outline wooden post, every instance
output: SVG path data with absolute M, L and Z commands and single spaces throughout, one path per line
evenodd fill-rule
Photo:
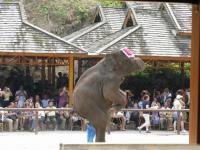
M 51 60 L 48 60 L 48 81 L 51 85 L 52 83 L 52 68 L 50 64 L 51 64 Z
M 56 65 L 52 65 L 52 84 L 55 90 L 55 85 L 56 87 L 55 82 L 55 66 Z M 52 61 L 53 63 L 54 64 L 55 63 L 55 59 L 54 57 Z
M 46 77 L 45 70 L 45 63 L 44 65 L 45 61 L 46 60 L 42 60 L 42 70 L 41 68 L 42 81 L 44 81 Z
M 78 78 L 81 76 L 82 72 L 82 59 L 79 59 L 78 62 Z
M 74 59 L 71 55 L 69 58 L 69 105 L 72 106 L 73 105 L 72 100 L 73 91 L 74 85 Z
M 191 64 L 191 68 L 190 87 L 191 94 L 190 99 L 190 114 L 189 137 L 189 143 L 192 144 L 200 144 L 200 104 L 199 81 L 200 76 L 199 75 L 199 71 L 200 55 L 199 50 L 200 52 L 200 2 L 197 3 L 199 4 L 193 4 L 192 9 L 192 41 Z
M 38 110 L 36 110 L 35 117 L 35 135 L 39 134 L 38 133 L 39 120 L 38 117 Z
M 182 85 L 181 86 L 184 91 L 185 89 L 185 71 L 184 64 L 185 66 L 184 62 L 181 62 L 181 83 Z
M 180 135 L 180 128 L 181 124 L 180 111 L 178 111 L 177 114 L 177 134 Z

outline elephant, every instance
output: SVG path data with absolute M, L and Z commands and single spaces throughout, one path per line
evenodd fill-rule
M 126 102 L 126 96 L 125 92 L 120 89 L 120 85 L 123 81 L 125 76 L 132 73 L 144 70 L 145 66 L 143 61 L 138 57 L 133 56 L 129 57 L 130 50 L 124 48 L 123 50 L 116 50 L 115 52 L 108 54 L 100 61 L 94 66 L 85 71 L 81 76 L 78 81 L 74 89 L 73 96 L 73 108 L 80 116 L 85 118 L 94 125 L 96 132 L 96 142 L 105 142 L 105 137 L 106 127 L 108 123 L 110 115 L 110 109 L 113 108 L 118 111 L 125 106 Z

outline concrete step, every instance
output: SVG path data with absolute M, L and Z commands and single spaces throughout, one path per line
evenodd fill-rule
M 164 144 L 160 145 L 151 145 L 133 144 L 103 144 L 99 143 L 97 144 L 60 144 L 60 150 L 200 150 L 200 145 L 168 145 Z

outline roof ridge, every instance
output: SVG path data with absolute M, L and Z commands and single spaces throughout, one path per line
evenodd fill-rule
M 47 35 L 57 39 L 58 40 L 64 42 L 66 44 L 68 44 L 74 47 L 75 48 L 76 48 L 82 51 L 87 53 L 88 51 L 83 48 L 81 48 L 76 45 L 64 40 L 64 39 L 61 38 L 57 36 L 52 33 L 49 32 L 34 25 L 28 22 L 24 17 L 25 17 L 21 7 L 22 7 L 20 2 L 15 2 L 13 3 L 6 3 L 9 4 L 18 4 L 20 12 L 21 20 L 22 18 L 22 23 L 24 23 L 24 24 L 33 28 Z
M 126 7 L 115 7 L 117 8 L 113 7 L 109 6 L 111 7 L 107 6 L 103 6 L 101 5 L 102 8 L 106 8 L 119 9 L 126 9 Z
M 170 3 L 162 3 L 164 6 L 168 14 L 172 20 L 178 30 L 178 32 L 182 29 L 173 11 L 170 5 L 168 4 Z
M 21 2 L 0 2 L 0 4 L 19 4 Z

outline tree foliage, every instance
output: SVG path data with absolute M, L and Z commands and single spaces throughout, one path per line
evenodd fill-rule
M 94 11 L 96 4 L 100 4 L 107 7 L 113 7 L 115 8 L 122 7 L 124 3 L 110 0 L 3 0 L 7 2 L 19 1 L 23 2 L 28 19 L 30 22 L 48 31 L 58 35 L 62 37 L 86 26 L 92 22 L 94 15 Z
M 169 88 L 173 93 L 177 92 L 175 91 L 182 88 L 182 81 L 180 68 L 176 68 L 176 66 L 173 67 L 175 68 L 163 68 L 157 69 L 149 67 L 148 67 L 142 72 L 136 74 L 132 74 L 126 77 L 124 81 L 121 85 L 121 88 L 124 90 L 130 90 L 134 92 L 136 96 L 136 97 L 140 96 L 140 92 L 145 89 L 146 89 L 152 93 L 153 93 L 154 90 L 158 90 L 161 91 L 165 88 Z M 189 79 L 190 73 L 189 75 L 189 70 L 186 70 L 184 76 L 185 85 L 184 86 L 185 88 L 189 88 Z M 187 66 L 187 64 L 185 68 L 189 67 Z

